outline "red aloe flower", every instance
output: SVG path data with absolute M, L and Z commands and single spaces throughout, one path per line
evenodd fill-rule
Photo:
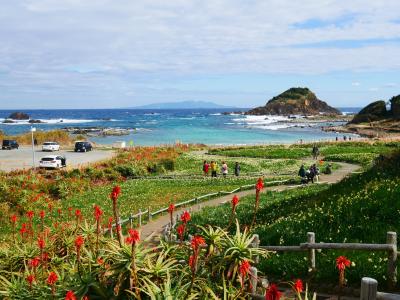
M 179 236 L 181 241 L 183 241 L 184 234 L 185 230 L 185 226 L 184 224 L 180 224 L 177 228 L 177 232 Z
M 44 261 L 49 261 L 50 259 L 49 254 L 47 252 L 43 252 L 42 259 Z
M 17 217 L 14 213 L 10 218 L 11 223 L 15 225 L 17 221 Z
M 232 207 L 234 211 L 239 202 L 239 197 L 236 195 L 235 194 L 231 202 L 232 203 Z
M 351 264 L 350 260 L 346 259 L 348 258 L 344 256 L 339 256 L 336 260 L 336 267 L 337 267 L 339 271 L 344 271 L 347 266 L 348 268 Z
M 57 212 L 60 217 L 62 214 L 62 210 L 60 208 L 56 210 L 58 211 Z
M 28 261 L 28 265 L 34 269 L 37 268 L 40 262 L 40 258 L 38 257 L 36 257 Z
M 294 290 L 298 293 L 301 293 L 303 290 L 303 282 L 299 279 L 298 279 L 294 282 L 293 286 Z
M 95 205 L 94 208 L 94 216 L 97 222 L 98 221 L 99 221 L 102 215 L 103 215 L 103 211 L 101 209 L 98 205 Z
M 347 266 L 348 268 L 351 264 L 350 260 L 349 260 L 344 256 L 339 256 L 336 260 L 336 267 L 338 268 L 339 272 L 339 286 L 342 287 L 345 285 L 345 270 Z
M 37 241 L 39 249 L 42 250 L 44 249 L 45 245 L 45 240 L 42 238 L 38 238 L 38 241 Z
M 188 263 L 191 269 L 195 268 L 194 267 L 195 260 L 195 256 L 193 255 L 192 254 L 189 258 L 189 259 Z
M 81 217 L 81 210 L 77 209 L 75 211 L 75 216 L 78 217 L 76 218 Z
M 171 215 L 175 209 L 175 205 L 171 203 L 168 208 L 168 211 Z
M 259 206 L 260 198 L 260 194 L 264 186 L 264 184 L 262 178 L 259 178 L 257 181 L 255 188 L 256 188 L 256 196 L 254 209 L 252 221 L 250 227 L 251 228 L 253 227 L 256 221 L 256 218 Z
M 24 237 L 27 232 L 28 232 L 26 223 L 22 223 L 21 225 L 21 229 L 19 230 L 22 238 Z
M 110 198 L 114 201 L 116 201 L 118 198 L 121 192 L 121 190 L 120 186 L 115 186 L 112 191 L 110 195 Z
M 239 271 L 242 277 L 245 277 L 249 272 L 251 266 L 248 260 L 244 260 L 240 263 L 239 267 Z
M 47 284 L 51 286 L 55 285 L 56 281 L 57 283 L 58 278 L 57 274 L 54 272 L 50 272 L 50 273 L 47 279 Z
M 206 245 L 206 243 L 203 237 L 196 235 L 192 238 L 191 243 L 191 245 L 194 251 L 197 251 L 198 250 L 200 246 Z
M 122 236 L 120 228 L 118 223 L 119 219 L 119 215 L 117 203 L 117 200 L 121 192 L 121 188 L 119 186 L 115 186 L 112 191 L 110 195 L 113 205 L 113 212 L 114 216 L 118 242 L 121 248 L 122 244 Z
M 265 299 L 268 300 L 279 300 L 282 294 L 278 289 L 276 285 L 277 284 L 271 284 L 267 290 L 265 295 Z
M 189 220 L 190 222 L 191 217 L 190 213 L 187 211 L 185 211 L 181 216 L 181 221 L 186 224 Z
M 139 240 L 140 242 L 140 235 L 138 230 L 133 229 L 129 229 L 128 231 L 129 237 L 128 244 L 136 244 Z
M 262 178 L 259 178 L 256 184 L 256 191 L 260 191 L 264 188 L 264 184 Z
M 36 282 L 36 279 L 34 275 L 31 274 L 27 276 L 26 279 L 29 284 L 30 288 L 32 288 L 32 285 L 35 280 Z
M 73 291 L 72 290 L 68 290 L 70 291 L 67 291 L 65 298 L 65 300 L 77 300 L 77 299 Z
M 34 215 L 34 212 L 31 210 L 27 212 L 27 216 L 31 221 Z
M 79 236 L 76 237 L 75 242 L 75 246 L 77 250 L 78 251 L 79 251 L 84 243 L 84 239 L 83 237 L 79 235 Z
M 96 260 L 96 262 L 100 265 L 102 265 L 104 263 L 104 259 L 102 257 L 98 257 Z
M 45 216 L 45 211 L 43 210 L 41 210 L 39 214 L 40 218 L 43 220 Z

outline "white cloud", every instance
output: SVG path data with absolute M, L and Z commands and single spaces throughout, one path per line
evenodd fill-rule
M 355 86 L 359 86 L 362 84 L 359 82 L 352 82 L 352 84 L 350 85 Z
M 400 18 L 400 2 L 396 0 L 372 1 L 366 5 L 364 0 L 342 1 L 294 1 L 290 0 L 270 1 L 207 0 L 203 1 L 165 0 L 138 1 L 126 0 L 99 0 L 93 1 L 71 0 L 16 0 L 3 2 L 0 14 L 0 85 L 17 86 L 39 92 L 53 89 L 59 92 L 85 92 L 89 89 L 114 89 L 123 93 L 132 92 L 132 85 L 141 88 L 164 77 L 183 77 L 198 74 L 216 75 L 221 74 L 261 73 L 298 74 L 318 74 L 341 71 L 380 71 L 400 69 L 400 24 L 392 21 Z M 321 19 L 329 24 L 321 28 L 298 29 L 294 25 L 311 19 Z M 335 21 L 345 15 L 352 19 L 343 26 L 337 26 Z M 355 41 L 370 40 L 362 46 Z M 334 41 L 347 41 L 344 47 Z M 312 44 L 317 46 L 303 46 Z

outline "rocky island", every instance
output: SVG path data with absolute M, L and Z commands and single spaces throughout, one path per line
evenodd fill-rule
M 355 115 L 353 119 L 344 126 L 330 127 L 324 128 L 324 130 L 351 133 L 355 133 L 365 137 L 375 138 L 380 137 L 396 138 L 400 137 L 400 94 L 391 98 L 388 102 L 390 106 L 389 110 L 387 107 L 387 102 L 383 100 L 376 101 L 363 108 L 359 113 Z
M 285 116 L 296 115 L 308 116 L 317 115 L 341 115 L 340 111 L 330 106 L 325 102 L 317 98 L 317 97 L 312 91 L 307 88 L 295 87 L 296 88 L 291 88 L 269 100 L 266 105 L 249 110 L 246 114 L 251 115 L 281 115 Z

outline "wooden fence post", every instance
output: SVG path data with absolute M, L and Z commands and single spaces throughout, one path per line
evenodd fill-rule
M 131 213 L 129 218 L 130 224 L 130 228 L 133 228 L 133 214 Z
M 138 226 L 141 227 L 142 223 L 142 213 L 141 209 L 139 209 L 138 214 Z
M 389 287 L 393 289 L 396 285 L 397 281 L 397 233 L 395 232 L 387 232 L 387 244 L 388 244 L 392 245 L 393 249 L 392 251 L 388 251 L 388 267 L 387 265 L 388 279 Z
M 148 221 L 150 222 L 152 218 L 151 214 L 150 207 L 148 207 Z
M 259 235 L 254 233 L 253 238 L 251 245 L 252 248 L 258 248 L 260 244 L 260 243 Z M 254 258 L 254 261 L 257 265 L 259 262 L 259 257 L 258 255 Z
M 257 272 L 258 272 L 256 267 L 250 267 L 250 271 L 249 269 L 250 275 L 250 280 L 251 294 L 254 295 L 255 295 L 257 291 L 257 287 L 258 277 Z
M 309 269 L 311 269 L 311 271 L 315 271 L 316 269 L 315 251 L 315 249 L 309 249 L 308 252 L 308 257 Z M 307 232 L 307 242 L 310 243 L 315 243 L 315 233 L 313 232 Z
M 377 290 L 378 282 L 374 279 L 366 277 L 364 277 L 363 279 L 362 277 L 361 283 L 360 300 L 376 300 L 377 296 Z

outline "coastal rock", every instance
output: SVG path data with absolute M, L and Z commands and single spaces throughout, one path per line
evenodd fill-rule
M 1 123 L 7 124 L 11 124 L 16 123 L 16 122 L 10 119 L 6 119 Z
M 30 118 L 29 123 L 34 124 L 41 123 L 45 123 L 40 120 L 35 119 L 31 119 Z
M 131 133 L 136 131 L 136 129 L 134 128 L 113 128 L 93 127 L 67 127 L 62 129 L 72 134 L 77 135 L 100 136 L 119 136 L 128 135 Z
M 277 96 L 276 96 L 269 100 L 265 106 L 254 108 L 246 113 L 250 115 L 287 115 L 285 116 L 294 115 L 317 115 L 321 114 L 332 115 L 341 115 L 340 111 L 330 106 L 325 102 L 318 99 L 314 93 L 307 88 L 299 88 L 291 88 Z
M 391 107 L 391 114 L 394 119 L 400 119 L 400 95 L 396 95 L 398 96 L 395 96 L 390 99 Z
M 386 104 L 385 101 L 381 100 L 380 101 L 376 101 L 368 105 L 364 108 L 356 115 L 355 115 L 353 119 L 350 123 L 352 124 L 356 124 L 368 122 L 372 122 L 382 120 L 388 117 L 388 112 L 386 108 Z
M 29 120 L 30 118 L 28 114 L 21 112 L 15 112 L 9 115 L 8 119 L 19 120 Z

